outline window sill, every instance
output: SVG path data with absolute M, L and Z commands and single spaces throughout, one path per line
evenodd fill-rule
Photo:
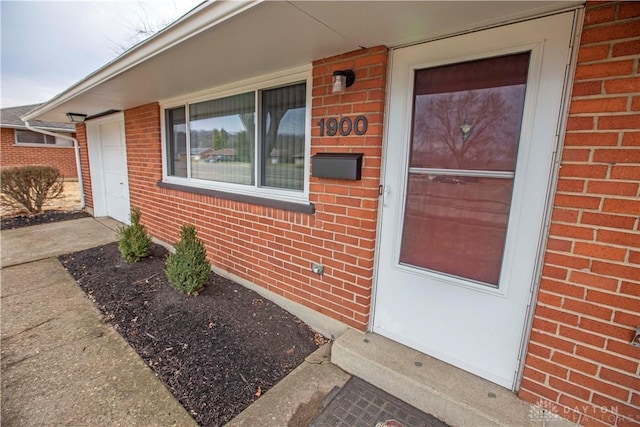
M 279 209 L 308 214 L 315 214 L 315 205 L 311 203 L 300 203 L 285 201 L 250 195 L 239 194 L 235 193 L 209 189 L 188 186 L 166 182 L 159 180 L 156 186 L 163 188 L 219 198 Z

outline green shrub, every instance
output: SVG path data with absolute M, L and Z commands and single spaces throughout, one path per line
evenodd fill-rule
M 119 241 L 119 249 L 122 256 L 126 262 L 133 263 L 137 262 L 150 255 L 152 240 L 146 230 L 144 225 L 140 223 L 141 212 L 137 207 L 132 210 L 130 217 L 131 221 L 131 225 L 123 226 L 118 229 Z
M 50 166 L 25 166 L 23 167 L 11 167 L 2 169 L 0 179 L 0 200 L 3 206 L 9 207 L 13 209 L 25 210 L 30 215 L 34 215 L 42 212 L 43 205 L 47 202 L 62 196 L 63 190 L 63 179 L 58 169 Z
M 197 295 L 204 287 L 205 283 L 209 280 L 211 273 L 211 268 L 206 258 L 206 250 L 202 242 L 197 237 L 194 225 L 183 225 L 180 232 L 181 239 L 175 246 L 175 253 L 168 256 L 166 262 L 166 272 L 168 280 L 173 287 L 184 292 L 189 295 Z

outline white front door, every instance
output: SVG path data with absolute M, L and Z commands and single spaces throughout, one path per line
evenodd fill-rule
M 108 216 L 124 223 L 129 223 L 130 209 L 126 146 L 124 124 L 122 113 L 99 120 L 87 123 L 87 130 L 90 160 L 91 164 L 94 205 L 94 215 L 99 216 Z
M 573 12 L 393 50 L 385 153 L 382 210 L 373 324 L 374 331 L 508 388 L 514 388 L 540 247 L 554 155 L 574 16 Z

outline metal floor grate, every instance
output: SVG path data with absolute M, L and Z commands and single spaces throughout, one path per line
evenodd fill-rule
M 311 424 L 311 427 L 375 427 L 379 423 L 385 423 L 389 426 L 420 427 L 448 427 L 445 423 L 429 414 L 425 413 L 359 378 L 353 376 L 328 404 L 324 410 L 319 414 Z M 390 421 L 394 420 L 397 424 Z

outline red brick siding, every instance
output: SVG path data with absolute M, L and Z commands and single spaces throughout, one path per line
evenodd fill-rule
M 371 298 L 377 220 L 378 190 L 380 179 L 388 50 L 384 46 L 355 52 L 315 62 L 313 72 L 312 135 L 312 155 L 322 152 L 340 152 L 363 153 L 362 179 L 358 181 L 349 181 L 319 178 L 310 178 L 311 201 L 316 205 L 316 226 L 325 232 L 323 247 L 333 251 L 326 259 L 326 263 L 335 271 L 336 282 L 332 285 L 338 288 L 342 301 L 336 301 L 353 310 L 360 330 L 368 323 Z M 359 115 L 364 115 L 368 122 L 367 134 L 360 136 L 320 136 L 320 129 L 316 124 L 320 119 L 349 117 L 353 119 Z M 356 76 L 355 84 L 342 95 L 331 94 L 331 82 L 333 70 L 353 69 Z
M 34 165 L 49 165 L 58 168 L 65 179 L 77 179 L 77 171 L 74 151 L 72 147 L 58 147 L 46 146 L 40 147 L 15 145 L 15 130 L 11 128 L 2 128 L 0 139 L 0 166 L 4 167 Z
M 546 400 L 556 407 L 561 415 L 586 425 L 640 425 L 640 348 L 628 345 L 640 323 L 640 122 L 638 56 L 640 52 L 640 2 L 598 2 L 587 6 L 578 59 L 549 238 L 520 397 L 531 402 Z
M 82 178 L 85 198 L 85 206 L 90 210 L 94 208 L 93 202 L 91 178 L 86 131 L 86 125 L 83 123 L 77 123 L 76 126 L 77 136 L 80 153 L 80 158 Z
M 368 325 L 371 297 L 381 156 L 384 101 L 386 82 L 387 48 L 377 47 L 314 62 L 313 67 L 312 136 L 311 154 L 328 151 L 342 151 L 364 153 L 362 180 L 354 181 L 310 178 L 310 201 L 316 205 L 316 213 L 312 215 L 297 213 L 157 187 L 156 182 L 162 178 L 160 111 L 158 104 L 150 104 L 125 111 L 125 124 L 131 205 L 141 209 L 142 219 L 153 236 L 170 243 L 177 241 L 180 225 L 193 223 L 207 248 L 209 259 L 215 266 L 363 331 Z M 369 124 L 366 136 L 320 137 L 316 124 L 320 118 L 348 116 L 352 118 L 361 114 L 366 116 Z M 330 91 L 332 71 L 346 68 L 352 68 L 357 75 L 355 84 L 342 95 L 332 95 Z M 319 276 L 310 271 L 311 261 L 325 265 L 325 275 Z

